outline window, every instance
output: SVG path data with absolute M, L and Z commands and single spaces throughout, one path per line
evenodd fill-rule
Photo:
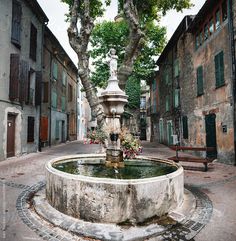
M 210 35 L 213 34 L 214 30 L 214 21 L 212 17 L 209 22 L 209 31 Z
M 166 108 L 165 107 L 166 111 L 170 111 L 170 97 L 168 94 L 166 97 L 166 104 L 165 106 Z
M 220 10 L 218 9 L 215 14 L 215 23 L 216 31 L 220 26 Z
M 220 53 L 215 56 L 215 72 L 216 84 L 216 88 L 220 87 L 224 85 L 224 55 L 222 50 Z
M 66 72 L 64 70 L 62 73 L 62 82 L 63 86 L 66 86 L 67 78 Z
M 31 23 L 30 36 L 30 55 L 29 55 L 32 60 L 36 61 L 37 47 L 37 30 L 35 26 Z
M 18 54 L 11 54 L 10 57 L 10 74 L 9 91 L 9 98 L 12 102 L 13 101 L 19 98 L 19 77 L 20 68 L 19 70 L 20 62 L 20 58 Z
M 65 109 L 65 97 L 63 95 L 61 98 L 61 109 L 64 113 Z
M 53 108 L 57 108 L 57 93 L 54 91 L 52 91 L 52 106 Z
M 21 44 L 21 39 L 20 41 L 21 33 L 21 20 L 22 10 L 21 5 L 18 0 L 13 0 L 12 5 L 12 20 L 11 37 L 11 42 L 16 46 L 19 48 L 20 48 Z
M 71 102 L 73 101 L 73 88 L 71 84 L 68 84 L 68 101 Z
M 187 116 L 183 116 L 182 120 L 183 128 L 183 139 L 188 139 L 188 120 Z
M 174 104 L 175 108 L 179 107 L 179 103 L 180 93 L 180 89 L 175 89 L 174 94 Z
M 27 142 L 33 142 L 34 140 L 34 124 L 35 120 L 34 117 L 28 117 L 27 136 Z
M 140 109 L 146 109 L 146 97 L 145 96 L 141 96 L 140 101 Z
M 203 88 L 203 67 L 201 66 L 200 65 L 197 69 L 197 96 L 203 95 L 204 91 Z
M 204 40 L 207 40 L 208 38 L 208 27 L 207 23 L 204 27 Z
M 53 80 L 56 81 L 57 81 L 58 77 L 58 67 L 57 63 L 53 62 Z
M 167 86 L 170 82 L 169 73 L 166 69 L 164 73 L 164 79 L 166 85 L 167 83 Z
M 225 0 L 222 4 L 222 19 L 224 22 L 227 18 L 227 1 Z
M 180 72 L 179 64 L 179 60 L 177 58 L 174 62 L 174 77 L 178 77 Z

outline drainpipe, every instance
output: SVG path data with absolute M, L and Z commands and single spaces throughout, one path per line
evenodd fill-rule
M 41 121 L 42 105 L 42 95 L 40 95 L 41 98 L 39 108 L 39 125 L 38 134 L 39 132 L 38 137 L 38 151 L 40 152 L 42 151 L 41 146 L 41 136 L 40 138 L 41 132 Z M 41 52 L 41 72 L 43 75 L 43 69 L 42 67 L 44 63 L 43 61 L 44 59 L 44 38 L 45 26 L 49 23 L 47 22 L 46 22 L 42 24 L 42 35 Z M 42 88 L 42 81 L 41 83 L 41 90 Z
M 228 0 L 228 23 L 229 29 L 230 45 L 231 49 L 230 54 L 231 52 L 232 70 L 232 88 L 233 104 L 232 102 L 233 108 L 233 119 L 234 137 L 234 164 L 236 167 L 236 68 L 235 49 L 234 31 L 233 16 L 233 11 L 232 0 Z

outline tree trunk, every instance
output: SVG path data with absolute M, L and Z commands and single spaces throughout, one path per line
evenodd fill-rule
M 89 0 L 84 0 L 84 15 L 81 15 L 80 20 L 80 32 L 77 27 L 78 17 L 78 12 L 79 2 L 78 0 L 74 0 L 70 15 L 70 25 L 68 29 L 68 33 L 69 41 L 71 46 L 77 54 L 78 58 L 78 74 L 80 78 L 86 94 L 87 99 L 91 109 L 92 116 L 97 118 L 97 123 L 98 127 L 102 126 L 104 122 L 103 107 L 99 103 L 98 96 L 97 98 L 96 90 L 92 84 L 89 75 L 89 55 L 87 50 L 90 36 L 94 25 L 94 20 L 90 16 L 90 10 L 89 12 L 90 5 Z

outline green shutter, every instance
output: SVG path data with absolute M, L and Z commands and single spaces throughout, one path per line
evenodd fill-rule
M 159 122 L 159 128 L 160 142 L 163 142 L 164 136 L 164 132 L 163 119 L 160 119 Z
M 54 90 L 52 93 L 52 107 L 57 108 L 57 94 Z
M 199 96 L 203 94 L 204 93 L 203 84 L 203 67 L 201 66 L 200 65 L 197 69 L 197 95 Z
M 57 63 L 53 62 L 53 79 L 56 81 L 58 78 L 58 67 Z
M 169 95 L 167 95 L 166 98 L 166 111 L 169 111 L 170 110 L 169 105 L 170 100 L 169 99 Z
M 180 73 L 179 69 L 180 71 L 179 66 L 179 61 L 177 58 L 174 62 L 174 77 L 178 77 L 179 75 L 179 71 Z
M 64 113 L 65 109 L 65 97 L 63 95 L 61 98 L 61 109 Z
M 219 63 L 220 67 L 219 65 L 220 73 L 220 82 L 221 86 L 224 85 L 224 55 L 223 51 L 219 53 Z
M 174 106 L 177 107 L 179 106 L 179 96 L 180 90 L 179 89 L 175 89 L 174 94 Z
M 63 86 L 66 86 L 67 76 L 65 71 L 63 71 L 62 74 L 62 82 Z
M 215 72 L 216 84 L 216 88 L 220 87 L 224 85 L 224 55 L 222 50 L 220 53 L 215 56 Z
M 188 120 L 187 116 L 183 116 L 182 120 L 183 128 L 183 137 L 184 139 L 188 139 Z

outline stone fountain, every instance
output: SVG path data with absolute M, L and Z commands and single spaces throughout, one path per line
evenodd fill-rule
M 134 160 L 124 161 L 118 136 L 120 131 L 120 116 L 124 110 L 124 106 L 127 102 L 127 95 L 118 87 L 117 70 L 117 57 L 113 48 L 109 52 L 110 78 L 109 76 L 108 85 L 99 98 L 106 114 L 106 122 L 110 127 L 114 127 L 110 134 L 106 155 L 98 154 L 66 156 L 54 159 L 46 164 L 46 198 L 48 203 L 54 208 L 62 213 L 86 222 L 118 224 L 123 223 L 128 223 L 133 224 L 142 223 L 154 217 L 159 217 L 168 213 L 182 204 L 184 191 L 183 180 L 183 168 L 179 165 L 167 160 L 161 160 L 157 158 L 138 157 Z
M 106 161 L 105 165 L 109 167 L 124 167 L 123 154 L 120 148 L 120 142 L 119 138 L 120 128 L 120 116 L 124 111 L 124 107 L 127 102 L 128 96 L 119 88 L 117 76 L 117 55 L 115 55 L 116 51 L 112 48 L 108 53 L 109 59 L 108 61 L 110 69 L 110 75 L 107 88 L 101 94 L 100 99 L 100 103 L 102 104 L 106 118 L 106 124 L 110 130 L 110 135 L 108 139 L 108 147 L 106 153 Z

